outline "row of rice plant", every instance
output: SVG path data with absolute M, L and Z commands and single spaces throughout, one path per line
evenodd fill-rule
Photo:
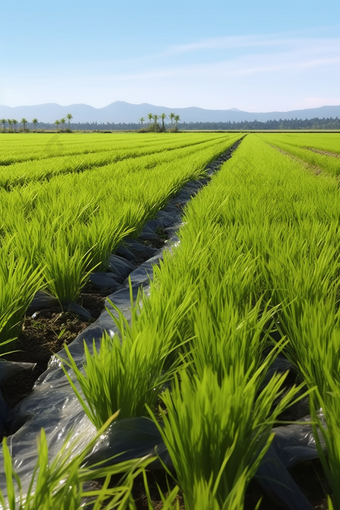
M 61 152 L 52 157 L 48 152 L 46 153 L 47 159 L 31 160 L 19 163 L 13 164 L 3 167 L 0 176 L 0 186 L 8 191 L 19 185 L 24 185 L 36 181 L 43 181 L 52 178 L 61 174 L 76 173 L 84 172 L 89 169 L 94 170 L 101 167 L 126 161 L 131 161 L 132 166 L 144 166 L 150 169 L 157 156 L 157 164 L 163 163 L 167 161 L 172 161 L 180 157 L 186 157 L 197 150 L 202 150 L 215 145 L 219 141 L 223 143 L 225 136 L 218 135 L 204 140 L 193 138 L 191 140 L 183 141 L 170 145 L 169 143 L 163 144 L 159 140 L 154 142 L 135 147 L 130 144 L 124 148 L 116 148 L 106 149 L 105 151 L 89 153 L 79 153 L 75 155 L 66 155 Z M 147 156 L 152 159 L 148 162 Z M 175 154 L 171 153 L 175 150 Z
M 243 508 L 246 488 L 271 440 L 271 429 L 281 411 L 293 401 L 302 388 L 292 388 L 275 407 L 286 375 L 275 375 L 267 386 L 263 384 L 267 370 L 277 353 L 283 349 L 299 369 L 311 393 L 312 412 L 318 421 L 317 411 L 322 404 L 328 426 L 322 430 L 328 444 L 329 455 L 321 457 L 332 488 L 333 508 L 339 508 L 336 484 L 339 458 L 338 431 L 338 309 L 337 304 L 340 203 L 336 180 L 327 176 L 310 174 L 297 162 L 271 148 L 256 137 L 248 135 L 234 155 L 209 186 L 194 199 L 187 210 L 179 248 L 167 256 L 156 274 L 149 298 L 140 296 L 141 304 L 133 310 L 131 327 L 120 316 L 118 320 L 121 339 L 104 337 L 101 351 L 86 354 L 85 371 L 77 373 L 85 398 L 82 402 L 87 413 L 98 428 L 119 408 L 122 414 L 117 417 L 150 416 L 159 426 L 175 467 L 177 483 L 183 493 L 186 508 Z M 270 331 L 277 326 L 288 339 L 275 343 L 271 340 Z M 171 391 L 160 392 L 166 380 L 173 380 Z M 163 401 L 162 407 L 156 411 L 157 396 Z M 166 505 L 175 498 L 176 486 Z
M 170 196 L 189 180 L 201 174 L 205 165 L 212 159 L 228 148 L 238 138 L 234 136 L 200 144 L 201 150 L 187 148 L 184 156 L 181 149 L 171 151 L 172 157 L 157 165 L 153 156 L 149 156 L 134 165 L 134 160 L 110 165 L 80 174 L 70 174 L 56 177 L 47 182 L 31 183 L 23 187 L 15 187 L 9 192 L 0 189 L 0 214 L 2 222 L 0 233 L 0 255 L 6 267 L 19 267 L 23 259 L 28 276 L 40 270 L 43 278 L 30 294 L 32 298 L 36 289 L 43 286 L 61 301 L 75 301 L 92 270 L 106 270 L 109 256 L 127 234 L 138 232 L 147 219 L 151 218 Z M 11 270 L 7 269 L 4 279 L 11 292 L 3 302 L 4 306 L 0 310 L 0 315 L 12 316 L 7 329 L 11 330 L 17 322 L 19 312 L 15 314 L 17 295 L 20 295 L 21 285 L 15 286 L 15 276 L 8 276 Z M 20 308 L 21 317 L 29 304 L 26 300 Z M 11 259 L 7 255 L 7 244 L 11 242 Z M 10 172 L 10 167 L 4 167 L 4 172 Z M 8 301 L 12 303 L 8 310 Z M 16 276 L 16 269 L 11 272 Z
M 32 474 L 32 485 L 27 495 L 20 493 L 20 481 L 12 470 L 8 449 L 4 446 L 4 454 L 7 460 L 6 468 L 8 475 L 7 494 L 10 500 L 5 504 L 5 500 L 0 498 L 4 508 L 51 508 L 59 505 L 63 508 L 80 508 L 83 497 L 96 497 L 95 508 L 131 508 L 135 508 L 130 494 L 132 481 L 136 475 L 136 470 L 124 480 L 124 486 L 113 489 L 108 489 L 108 480 L 101 491 L 87 491 L 82 489 L 82 483 L 87 480 L 102 477 L 107 473 L 111 475 L 126 470 L 126 466 L 121 465 L 116 468 L 105 469 L 99 468 L 84 471 L 80 466 L 82 458 L 68 462 L 68 457 L 63 450 L 59 457 L 53 461 L 50 466 L 47 462 L 47 447 L 45 438 L 42 434 L 39 461 L 36 472 Z M 29 193 L 25 194 L 26 189 L 21 189 L 16 197 L 16 189 L 12 193 L 15 198 L 22 197 L 23 209 L 26 216 L 20 219 L 26 220 L 27 237 L 38 247 L 42 245 L 46 236 L 47 222 L 43 224 L 45 210 L 39 208 L 38 202 L 40 198 L 35 189 L 27 189 Z M 184 182 L 185 176 L 199 174 L 200 170 L 195 168 L 197 157 L 189 163 L 190 167 L 182 169 L 180 175 L 173 174 L 172 187 L 171 191 L 176 190 Z M 56 188 L 50 189 L 50 195 L 46 195 L 41 200 L 41 205 L 46 198 L 50 198 L 50 205 L 52 209 L 54 201 L 58 205 L 63 191 L 75 189 L 67 183 L 64 190 L 55 195 Z M 60 224 L 64 224 L 69 220 L 74 219 L 66 213 L 57 217 L 52 225 L 52 236 L 54 240 Z M 24 248 L 24 228 L 15 238 L 18 247 Z M 34 262 L 34 251 L 30 245 L 25 253 L 28 261 Z M 211 159 L 215 152 L 209 152 L 202 164 L 201 153 L 199 168 Z M 78 216 L 86 216 L 90 207 L 85 204 L 80 210 Z M 164 169 L 157 184 L 157 189 L 164 182 L 165 174 Z M 70 193 L 61 205 L 61 211 L 66 203 L 71 202 Z M 155 201 L 156 186 L 149 191 Z M 3 241 L 7 239 L 7 225 L 5 225 Z M 75 241 L 80 232 L 73 232 Z M 17 492 L 13 481 L 13 477 L 18 484 Z M 109 498 L 108 506 L 101 506 Z M 12 224 L 13 231 L 19 222 Z M 171 503 L 165 502 L 164 509 Z M 30 205 L 34 205 L 33 212 Z M 223 151 L 221 146 L 218 151 Z M 152 211 L 156 210 L 152 205 Z M 174 497 L 175 493 L 170 498 Z
M 192 201 L 186 212 L 186 224 L 180 231 L 181 244 L 173 253 L 165 256 L 164 263 L 156 271 L 149 297 L 141 297 L 142 304 L 134 308 L 131 325 L 119 318 L 120 338 L 103 338 L 102 348 L 92 354 L 86 349 L 85 372 L 76 367 L 70 355 L 66 364 L 76 372 L 84 398 L 74 386 L 90 419 L 98 428 L 117 408 L 122 410 L 121 417 L 150 416 L 158 426 L 175 468 L 177 482 L 183 493 L 186 508 L 243 508 L 246 489 L 271 441 L 271 429 L 283 409 L 290 405 L 302 388 L 292 387 L 277 404 L 286 375 L 276 375 L 264 386 L 266 373 L 277 353 L 285 347 L 284 339 L 275 346 L 270 338 L 270 331 L 275 325 L 279 303 L 274 306 L 272 293 L 266 286 L 266 274 L 263 269 L 270 228 L 275 225 L 277 194 L 265 196 L 271 187 L 282 189 L 277 173 L 271 178 L 269 165 L 264 171 L 258 159 L 254 159 L 255 143 L 248 136 L 213 182 Z M 285 167 L 304 176 L 304 170 L 296 165 L 292 170 L 290 160 L 281 156 L 280 176 Z M 173 381 L 171 389 L 159 393 L 166 379 Z M 164 402 L 159 411 L 155 410 L 157 396 Z M 283 182 L 290 187 L 290 175 Z
M 310 150 L 312 144 L 308 144 L 306 138 L 306 137 L 295 137 L 291 137 L 288 135 L 264 134 L 266 135 L 258 135 L 265 141 L 270 144 L 300 160 L 311 167 L 311 169 L 317 172 L 324 171 L 332 175 L 337 176 L 340 174 L 340 161 L 339 157 L 334 157 L 328 153 L 326 154 Z M 335 139 L 332 143 L 327 145 L 334 151 L 335 146 Z M 323 135 L 323 139 L 327 140 L 328 135 Z M 336 141 L 339 145 L 339 136 Z M 320 147 L 320 143 L 316 145 Z M 304 146 L 307 143 L 308 147 Z
M 90 134 L 37 134 L 22 134 L 0 135 L 0 167 L 17 163 L 38 160 L 44 160 L 62 156 L 68 157 L 96 153 L 102 153 L 110 151 L 117 151 L 123 154 L 136 151 L 137 156 L 148 152 L 148 148 L 153 147 L 161 152 L 165 147 L 174 148 L 192 144 L 195 137 L 195 143 L 204 142 L 208 139 L 215 139 L 224 135 L 218 134 L 181 134 L 181 136 L 172 136 L 149 133 L 145 137 L 135 133 L 109 134 L 94 133 Z
M 279 138 L 282 142 L 311 150 L 312 149 L 320 150 L 322 153 L 327 152 L 329 153 L 340 154 L 339 139 L 339 134 L 334 132 L 318 133 L 302 133 L 297 132 L 293 133 L 280 133 Z M 277 137 L 275 137 L 274 132 L 273 135 L 276 139 Z
M 179 461 L 175 466 L 180 486 L 186 495 L 186 508 L 195 508 L 202 502 L 204 508 L 209 508 L 208 504 L 220 505 L 222 500 L 231 508 L 242 508 L 245 490 L 250 478 L 254 474 L 262 456 L 269 445 L 271 426 L 277 415 L 289 402 L 297 390 L 289 392 L 279 406 L 272 410 L 274 400 L 279 396 L 284 376 L 275 376 L 266 388 L 262 389 L 263 378 L 274 355 L 262 356 L 268 341 L 262 334 L 265 327 L 272 319 L 274 310 L 262 310 L 261 300 L 252 309 L 250 305 L 244 310 L 239 310 L 227 300 L 225 308 L 219 310 L 225 321 L 224 327 L 220 324 L 221 336 L 211 348 L 215 351 L 207 361 L 206 330 L 203 325 L 202 338 L 190 336 L 181 342 L 178 336 L 179 328 L 183 331 L 183 320 L 192 319 L 189 315 L 191 307 L 200 296 L 195 293 L 207 294 L 206 298 L 212 297 L 213 291 L 207 287 L 207 278 L 205 282 L 197 281 L 190 292 L 186 291 L 187 281 L 183 281 L 180 289 L 174 289 L 174 300 L 168 304 L 161 299 L 156 322 L 134 336 L 121 318 L 121 332 L 127 334 L 123 339 L 104 337 L 100 352 L 91 356 L 87 350 L 86 377 L 82 376 L 75 366 L 83 392 L 87 398 L 89 415 L 99 429 L 114 409 L 120 409 L 120 414 L 116 419 L 149 414 L 155 409 L 157 396 L 163 384 L 177 372 L 179 378 L 172 391 L 163 394 L 162 399 L 168 410 L 169 423 L 165 427 L 164 440 L 172 454 Z M 236 293 L 238 282 L 244 290 L 250 282 L 247 274 L 239 278 L 233 289 Z M 240 265 L 235 264 L 227 277 L 232 278 L 239 272 Z M 138 310 L 134 310 L 133 325 L 138 326 Z M 205 265 L 207 252 L 201 254 L 200 266 Z M 222 298 L 233 299 L 233 292 L 226 291 Z M 210 305 L 210 312 L 220 313 L 215 310 L 216 300 Z M 226 289 L 227 278 L 222 282 L 221 289 Z M 242 352 L 243 356 L 238 359 L 237 352 Z M 204 306 L 209 300 L 202 297 Z M 221 249 L 224 239 L 219 239 Z M 183 300 L 178 307 L 178 297 Z M 202 319 L 197 331 L 202 328 Z M 212 331 L 212 340 L 217 332 Z M 173 345 L 177 348 L 176 357 Z
M 63 154 L 69 156 L 80 154 L 86 154 L 98 152 L 106 152 L 110 150 L 136 149 L 153 145 L 162 145 L 171 147 L 176 146 L 180 147 L 191 143 L 193 137 L 192 134 L 186 134 L 182 133 L 180 137 L 168 136 L 163 136 L 156 133 L 150 133 L 146 136 L 142 136 L 135 133 L 116 133 L 112 134 L 90 133 L 82 134 L 72 133 L 72 135 L 60 133 L 56 134 L 35 134 L 11 134 L 10 137 L 1 135 L 2 142 L 0 149 L 0 163 L 4 165 L 37 159 L 45 159 Z M 208 138 L 202 134 L 196 133 L 195 139 L 204 141 Z M 219 134 L 208 134 L 208 137 L 213 138 L 220 136 Z
M 85 397 L 82 404 L 97 427 L 117 408 L 123 408 L 124 416 L 149 415 L 158 424 L 158 415 L 155 411 L 155 389 L 159 391 L 166 375 L 173 380 L 172 388 L 159 395 L 167 412 L 160 408 L 161 424 L 159 428 L 175 466 L 178 485 L 183 492 L 186 508 L 193 509 L 203 502 L 203 508 L 233 508 L 243 508 L 246 487 L 270 441 L 271 428 L 283 408 L 288 405 L 301 389 L 292 387 L 277 408 L 273 405 L 281 391 L 285 376 L 275 375 L 263 389 L 263 381 L 269 365 L 279 350 L 283 349 L 299 370 L 309 392 L 312 416 L 321 429 L 328 447 L 328 456 L 323 455 L 319 441 L 320 454 L 329 483 L 333 508 L 339 508 L 340 500 L 337 484 L 339 469 L 339 356 L 340 338 L 338 325 L 339 243 L 340 198 L 336 179 L 329 176 L 312 174 L 296 161 L 278 152 L 255 136 L 247 136 L 232 158 L 214 180 L 188 207 L 179 248 L 169 255 L 156 273 L 150 296 L 142 298 L 142 304 L 134 310 L 130 327 L 123 319 L 119 321 L 121 341 L 116 338 L 103 340 L 103 350 L 86 356 L 85 375 L 75 368 Z M 145 380 L 139 393 L 129 381 L 137 379 L 139 370 Z M 276 344 L 271 338 L 270 331 L 279 328 L 283 339 Z M 104 369 L 111 350 L 114 370 Z M 319 407 L 323 408 L 328 428 L 318 416 Z M 148 367 L 141 371 L 142 359 Z
M 314 175 L 303 170 L 303 166 L 259 142 L 248 137 L 240 150 L 245 150 L 250 145 L 252 152 L 252 161 L 248 160 L 247 165 L 251 173 L 247 191 L 243 196 L 243 201 L 238 201 L 237 218 L 242 217 L 241 207 L 246 218 L 250 207 L 252 211 L 252 247 L 261 264 L 261 272 L 266 299 L 270 298 L 273 305 L 280 305 L 278 330 L 290 339 L 284 351 L 299 370 L 309 389 L 316 388 L 310 396 L 311 413 L 315 421 L 315 435 L 332 498 L 330 505 L 340 509 L 340 494 L 338 483 L 340 450 L 339 446 L 339 354 L 340 346 L 339 323 L 339 298 L 340 240 L 339 233 L 340 203 L 337 179 L 326 174 Z M 323 452 L 317 431 L 319 427 L 327 446 L 328 456 Z M 255 211 L 254 207 L 262 209 L 262 219 Z M 237 158 L 232 158 L 231 169 L 237 164 Z M 235 204 L 231 204 L 230 214 L 235 214 Z M 322 409 L 325 420 L 318 413 Z
M 267 266 L 267 285 L 273 289 L 274 300 L 284 304 L 280 313 L 280 331 L 290 339 L 286 349 L 288 357 L 298 368 L 309 388 L 316 387 L 310 399 L 311 412 L 316 424 L 314 430 L 320 456 L 332 496 L 329 507 L 340 508 L 340 492 L 338 484 L 340 468 L 340 451 L 339 434 L 340 410 L 339 403 L 340 392 L 339 363 L 340 341 L 339 314 L 340 238 L 339 220 L 340 216 L 338 182 L 332 178 L 307 176 L 299 184 L 300 201 L 304 202 L 304 216 L 299 215 L 299 220 L 291 223 L 280 235 L 280 253 L 275 253 L 276 263 L 272 260 Z M 318 433 L 319 428 L 327 448 L 327 457 L 324 453 Z M 301 186 L 310 180 L 307 193 L 302 194 Z M 295 193 L 292 197 L 294 206 L 298 197 Z M 318 184 L 311 187 L 314 180 Z M 282 199 L 289 200 L 289 196 Z

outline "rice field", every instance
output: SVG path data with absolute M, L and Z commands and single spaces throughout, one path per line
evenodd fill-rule
M 184 183 L 200 175 L 208 162 L 232 145 L 241 135 L 227 137 L 217 134 L 208 136 L 199 135 L 174 138 L 172 143 L 153 136 L 143 144 L 143 137 L 128 135 L 117 140 L 113 136 L 111 151 L 104 135 L 92 136 L 93 152 L 90 152 L 91 137 L 86 137 L 85 152 L 81 157 L 73 155 L 81 150 L 84 137 L 77 135 L 71 137 L 59 136 L 55 144 L 66 153 L 61 156 L 51 156 L 48 151 L 49 145 L 45 135 L 38 135 L 32 152 L 25 156 L 25 147 L 19 147 L 20 137 L 15 135 L 6 143 L 1 143 L 0 164 L 0 289 L 0 320 L 6 322 L 0 332 L 0 344 L 11 340 L 17 333 L 17 325 L 37 290 L 45 289 L 61 301 L 76 301 L 91 272 L 107 269 L 109 257 L 125 236 L 136 235 L 142 227 Z
M 46 141 L 46 135 L 13 135 L 0 144 L 0 337 L 3 352 L 14 349 L 22 318 L 37 290 L 45 289 L 63 303 L 77 300 L 92 271 L 107 271 L 109 257 L 128 235 L 137 237 L 145 223 L 187 182 L 204 175 L 204 167 L 243 138 L 237 150 L 185 209 L 178 247 L 164 254 L 164 261 L 155 270 L 149 293 L 139 293 L 129 323 L 117 309 L 118 335 L 104 335 L 99 348 L 85 349 L 85 364 L 80 370 L 69 351 L 63 366 L 87 416 L 101 435 L 111 422 L 142 416 L 153 422 L 165 444 L 173 467 L 168 474 L 174 480 L 165 495 L 160 488 L 162 507 L 192 510 L 245 509 L 247 489 L 273 442 L 273 428 L 282 422 L 283 414 L 308 395 L 310 419 L 323 472 L 324 508 L 340 509 L 340 361 L 340 318 L 339 305 L 340 247 L 339 134 L 261 134 L 198 133 L 174 135 L 59 135 Z M 139 509 L 132 495 L 135 477 L 143 477 L 149 508 L 153 508 L 146 475 L 153 457 L 111 467 L 95 466 L 92 478 L 105 479 L 100 489 L 91 493 L 85 484 L 92 476 L 82 462 L 93 445 L 92 441 L 83 455 L 71 459 L 61 451 L 59 458 L 48 463 L 48 443 L 42 432 L 39 442 L 39 469 L 32 476 L 30 491 L 25 497 L 12 480 L 13 468 L 6 440 L 3 447 L 7 479 L 7 500 L 0 497 L 1 508 L 80 508 L 83 497 L 96 497 L 95 508 Z M 296 381 L 287 382 L 290 374 L 271 370 L 276 359 L 283 358 L 290 361 Z M 108 482 L 119 472 L 123 478 L 114 487 Z M 304 509 L 316 507 L 305 495 Z M 61 504 L 67 487 L 67 507 Z M 77 384 L 68 374 L 74 372 Z

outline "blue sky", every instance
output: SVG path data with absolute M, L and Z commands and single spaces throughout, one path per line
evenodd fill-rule
M 3 2 L 0 10 L 1 20 L 0 71 L 0 104 L 11 106 L 39 104 L 53 102 L 65 105 L 84 103 L 97 107 L 102 107 L 117 100 L 138 104 L 143 102 L 176 108 L 190 106 L 212 109 L 238 108 L 249 111 L 283 111 L 328 105 L 340 105 L 340 0 L 326 0 L 243 1 L 211 0 L 60 0 L 53 2 L 38 0 L 17 0 L 13 2 Z

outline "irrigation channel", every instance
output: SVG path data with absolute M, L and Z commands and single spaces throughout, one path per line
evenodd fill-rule
M 118 315 L 111 303 L 121 311 L 127 321 L 131 320 L 131 291 L 134 300 L 142 288 L 147 295 L 154 268 L 162 259 L 164 250 L 174 250 L 179 241 L 176 233 L 181 224 L 182 209 L 202 187 L 208 184 L 210 178 L 232 154 L 241 142 L 242 138 L 223 154 L 206 167 L 207 177 L 187 183 L 152 220 L 147 222 L 137 240 L 127 238 L 111 257 L 108 273 L 92 273 L 90 279 L 92 284 L 99 288 L 118 289 L 107 297 L 105 309 L 97 320 L 81 333 L 69 346 L 69 350 L 78 367 L 84 364 L 84 340 L 91 350 L 94 344 L 98 347 L 104 332 L 115 335 L 118 329 L 111 315 Z M 72 439 L 79 439 L 73 453 L 79 453 L 90 438 L 95 436 L 97 430 L 87 417 L 65 375 L 59 357 L 68 360 L 63 350 L 51 358 L 48 368 L 38 379 L 31 394 L 23 400 L 11 411 L 8 442 L 14 469 L 21 479 L 23 491 L 27 490 L 37 459 L 36 439 L 41 429 L 45 430 L 50 454 L 52 458 L 59 452 L 65 440 L 72 430 Z M 266 493 L 273 499 L 273 504 L 294 510 L 307 510 L 313 508 L 290 475 L 287 469 L 303 461 L 317 458 L 316 446 L 308 416 L 296 424 L 274 428 L 274 439 L 257 472 L 256 477 Z M 152 464 L 155 469 L 161 468 L 161 462 L 172 468 L 171 461 L 158 429 L 152 421 L 143 417 L 124 419 L 114 422 L 96 444 L 87 460 L 89 465 L 119 454 L 119 462 L 144 456 L 155 452 L 155 446 L 161 460 Z M 54 301 L 39 291 L 31 305 L 28 314 L 33 314 L 42 307 L 53 306 Z M 285 359 L 279 357 L 271 367 L 270 373 L 292 369 L 292 365 Z M 165 233 L 168 242 L 159 249 L 144 245 L 143 241 L 160 241 L 159 230 Z M 0 457 L 0 488 L 6 487 L 4 460 Z M 308 402 L 300 403 L 297 412 L 300 418 L 304 412 L 308 414 Z M 88 312 L 75 304 L 72 309 L 86 318 Z M 149 259 L 136 267 L 136 254 Z M 75 377 L 70 369 L 69 375 L 75 382 Z

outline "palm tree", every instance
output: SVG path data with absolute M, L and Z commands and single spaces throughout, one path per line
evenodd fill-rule
M 154 117 L 152 113 L 150 113 L 147 115 L 149 120 L 149 124 L 151 127 L 151 121 Z
M 28 122 L 25 118 L 22 118 L 20 122 L 23 126 L 23 131 L 26 131 L 26 126 Z
M 177 131 L 177 125 L 180 120 L 180 116 L 179 115 L 175 115 L 174 117 L 175 123 L 175 127 Z
M 2 120 L 1 118 L 1 122 L 3 127 L 3 131 L 5 131 L 6 125 L 7 120 L 3 118 Z
M 142 117 L 138 120 L 140 120 L 142 126 L 143 126 L 143 122 L 146 120 Z
M 66 116 L 68 120 L 69 128 L 70 130 L 70 121 L 73 117 L 72 114 L 68 113 Z
M 35 130 L 38 122 L 38 121 L 35 117 L 32 121 L 32 122 L 33 123 Z
M 54 124 L 56 125 L 57 131 L 59 131 L 59 129 L 60 121 L 58 120 L 56 120 Z
M 9 125 L 9 130 L 12 131 L 13 127 L 12 123 L 12 119 L 7 119 L 7 121 Z
M 162 131 L 165 131 L 165 128 L 164 121 L 166 117 L 166 114 L 162 113 L 161 115 L 162 123 Z
M 12 122 L 14 131 L 16 131 L 16 126 L 18 123 L 19 122 L 15 119 L 12 119 Z
M 66 122 L 66 120 L 67 119 L 64 118 L 60 119 L 60 123 L 62 124 L 62 131 Z
M 157 131 L 158 126 L 157 119 L 158 121 L 158 117 L 156 114 L 153 116 L 154 120 L 154 131 Z
M 171 112 L 169 116 L 170 117 L 171 127 L 173 125 L 173 121 L 175 116 L 175 114 Z

